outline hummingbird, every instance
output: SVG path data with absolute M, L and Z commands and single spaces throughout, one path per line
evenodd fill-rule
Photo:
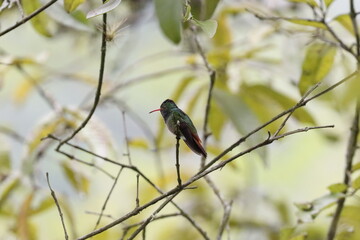
M 193 152 L 206 158 L 207 154 L 205 150 L 202 145 L 196 129 L 189 116 L 185 113 L 177 106 L 173 100 L 167 98 L 161 105 L 159 109 L 156 109 L 148 113 L 152 113 L 159 110 L 164 120 L 167 127 L 174 135 L 178 136 L 183 139 L 183 140 L 187 145 Z

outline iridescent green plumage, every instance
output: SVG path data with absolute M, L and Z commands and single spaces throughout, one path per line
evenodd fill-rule
M 190 149 L 197 154 L 201 155 L 206 159 L 207 154 L 201 144 L 201 141 L 198 135 L 195 127 L 188 115 L 178 108 L 174 101 L 167 99 L 161 104 L 160 109 L 154 110 L 150 112 L 160 111 L 169 130 L 174 134 L 181 137 Z

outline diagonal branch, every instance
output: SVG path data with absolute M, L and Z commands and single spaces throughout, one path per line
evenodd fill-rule
M 55 193 L 51 187 L 49 179 L 49 175 L 50 174 L 46 173 L 47 182 L 53 198 L 57 207 L 61 220 L 64 232 L 65 238 L 67 240 L 69 239 L 63 217 L 63 213 L 62 212 Z
M 46 9 L 56 2 L 57 2 L 57 0 L 53 0 L 49 2 L 42 7 L 38 9 L 12 26 L 8 28 L 1 32 L 0 33 L 0 37 L 15 29 L 28 21 L 34 17 L 39 14 Z
M 90 120 L 95 111 L 100 100 L 100 97 L 101 93 L 105 67 L 106 50 L 107 20 L 107 13 L 103 14 L 103 20 L 102 25 L 103 23 L 102 35 L 101 52 L 100 65 L 98 81 L 97 89 L 95 95 L 94 102 L 90 111 L 88 115 L 79 127 L 76 129 L 74 131 L 71 135 L 66 138 L 59 143 L 56 149 L 59 150 L 63 144 L 69 141 L 77 135 L 77 133 L 81 131 L 87 124 Z M 105 0 L 102 1 L 105 2 Z

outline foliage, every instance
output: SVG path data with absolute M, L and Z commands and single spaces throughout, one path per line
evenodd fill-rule
M 100 3 L 94 0 L 64 0 L 64 4 L 25 0 L 19 5 L 14 1 L 3 1 L 0 10 L 2 21 L 0 68 L 0 88 L 4 89 L 3 99 L 10 107 L 0 120 L 0 220 L 5 222 L 0 232 L 4 238 L 29 239 L 48 239 L 55 235 L 61 236 L 61 220 L 68 228 L 71 238 L 85 239 L 87 234 L 96 233 L 96 239 L 135 238 L 140 231 L 149 239 L 218 239 L 227 237 L 246 239 L 250 233 L 261 239 L 301 240 L 325 238 L 324 227 L 317 227 L 324 217 L 327 224 L 338 217 L 328 215 L 342 200 L 346 203 L 335 226 L 337 239 L 359 239 L 359 206 L 356 196 L 360 187 L 359 164 L 354 158 L 359 136 L 355 120 L 348 141 L 344 129 L 350 129 L 349 115 L 353 117 L 353 105 L 358 104 L 360 47 L 357 11 L 352 8 L 334 16 L 330 14 L 337 1 L 292 0 L 270 7 L 259 1 L 243 3 L 214 0 L 179 0 L 131 1 L 111 0 Z M 183 143 L 180 148 L 182 186 L 176 188 L 174 136 L 169 134 L 162 118 L 147 115 L 148 110 L 170 97 L 193 119 L 210 157 L 200 163 Z M 317 149 L 334 150 L 342 156 L 335 165 L 347 164 L 344 180 L 328 176 L 343 169 L 329 170 L 331 164 L 304 171 L 298 162 L 269 179 L 269 184 L 279 178 L 282 184 L 297 193 L 295 199 L 266 186 L 263 170 L 272 175 L 272 165 L 284 158 L 287 166 L 301 156 L 303 162 L 324 162 Z M 55 203 L 44 177 L 47 171 L 59 202 Z M 11 43 L 25 40 L 28 49 L 14 50 Z M 290 136 L 311 130 L 319 130 L 302 138 L 293 136 L 295 143 L 291 144 Z M 307 183 L 315 182 L 323 176 L 327 183 L 319 189 Z M 316 197 L 308 197 L 303 190 L 316 191 Z M 43 226 L 48 223 L 53 230 L 49 236 Z M 103 234 L 97 235 L 96 229 L 106 228 Z M 339 129 L 325 130 L 335 123 Z M 96 97 L 100 99 L 98 105 L 93 105 Z M 348 142 L 348 149 L 344 150 L 344 142 Z M 16 20 L 23 12 L 25 18 Z M 102 35 L 102 48 L 98 41 Z M 317 173 L 306 176 L 308 171 Z M 102 86 L 99 79 L 105 79 Z

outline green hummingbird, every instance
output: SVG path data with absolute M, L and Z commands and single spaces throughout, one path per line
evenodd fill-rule
M 161 105 L 159 109 L 156 109 L 148 113 L 152 113 L 156 111 L 160 111 L 164 119 L 165 123 L 170 131 L 177 136 L 181 137 L 187 145 L 193 152 L 206 158 L 207 154 L 205 150 L 202 145 L 196 129 L 189 116 L 180 109 L 177 106 L 173 100 L 167 98 Z

